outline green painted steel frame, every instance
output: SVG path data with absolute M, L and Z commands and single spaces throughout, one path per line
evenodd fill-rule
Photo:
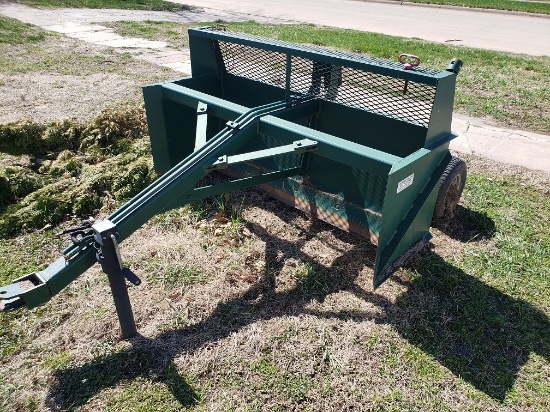
M 213 116 L 230 122 L 235 115 L 249 108 L 237 104 L 230 98 L 213 96 L 195 85 L 219 81 L 223 90 L 227 75 L 218 42 L 232 43 L 286 55 L 286 78 L 282 95 L 288 100 L 294 96 L 290 90 L 292 70 L 292 57 L 299 57 L 336 66 L 345 67 L 434 87 L 435 91 L 429 123 L 426 128 L 423 146 L 404 156 L 399 156 L 383 150 L 305 126 L 293 121 L 306 116 L 321 115 L 322 100 L 317 100 L 299 109 L 304 112 L 293 117 L 267 116 L 261 118 L 258 123 L 258 133 L 275 139 L 282 144 L 305 138 L 318 142 L 315 157 L 322 157 L 374 175 L 386 177 L 379 231 L 372 239 L 378 243 L 374 282 L 376 288 L 395 270 L 395 264 L 422 239 L 427 240 L 440 176 L 451 158 L 448 149 L 449 141 L 456 136 L 450 131 L 456 74 L 447 71 L 437 72 L 429 69 L 417 71 L 406 70 L 397 64 L 336 51 L 223 31 L 207 27 L 189 30 L 193 77 L 186 78 L 151 86 L 145 89 L 146 101 L 156 170 L 162 170 L 171 164 L 166 158 L 166 143 L 175 132 L 169 128 L 156 128 L 154 123 L 169 115 L 163 110 L 162 103 L 168 100 L 193 108 L 200 101 L 217 104 Z M 286 180 L 288 196 L 305 200 L 321 196 L 331 209 L 341 205 L 342 197 L 333 196 L 339 192 L 339 187 L 325 194 L 291 178 Z M 269 193 L 283 193 L 281 187 L 276 185 L 263 186 Z M 244 89 L 243 93 L 251 92 L 254 81 Z M 155 94 L 155 98 L 148 99 L 147 94 Z M 285 193 L 276 196 L 282 199 L 286 197 Z M 398 186 L 406 184 L 405 188 L 400 190 Z M 165 146 L 156 150 L 155 145 Z M 349 204 L 351 213 L 354 206 Z M 354 124 L 346 124 L 352 129 Z M 182 149 L 176 145 L 173 149 Z
M 256 133 L 275 137 L 283 143 L 289 144 L 300 139 L 309 139 L 318 143 L 314 155 L 342 163 L 371 173 L 389 176 L 384 197 L 381 228 L 377 239 L 378 245 L 374 282 L 376 288 L 394 271 L 388 271 L 397 260 L 420 239 L 424 238 L 428 235 L 440 176 L 449 161 L 448 144 L 453 135 L 448 135 L 428 148 L 423 148 L 404 158 L 306 127 L 292 122 L 292 119 L 314 114 L 319 112 L 319 100 L 312 100 L 298 106 L 283 119 L 274 115 L 266 115 L 258 119 Z M 196 107 L 201 102 L 207 102 L 209 109 L 225 121 L 231 121 L 237 114 L 245 112 L 249 109 L 184 86 L 191 77 L 170 82 L 149 86 L 144 90 L 149 117 L 163 116 L 157 112 L 160 100 L 171 100 L 190 108 Z M 164 131 L 151 129 L 153 154 L 156 150 L 155 145 L 163 140 L 157 137 Z M 414 174 L 413 182 L 401 192 L 396 191 L 399 183 Z M 189 194 L 185 202 L 195 199 L 195 195 Z M 160 160 L 155 157 L 155 164 L 159 167 Z M 214 189 L 209 193 L 214 194 L 220 193 Z M 254 184 L 264 183 L 258 180 Z M 281 178 L 287 171 L 282 171 Z
M 213 186 L 195 187 L 196 183 L 205 176 L 218 157 L 233 155 L 257 136 L 269 136 L 288 146 L 298 140 L 308 139 L 316 143 L 314 156 L 336 162 L 386 179 L 381 212 L 369 212 L 381 219 L 377 237 L 378 248 L 375 265 L 374 286 L 378 286 L 427 240 L 440 178 L 450 160 L 449 141 L 455 136 L 449 131 L 454 97 L 455 77 L 451 72 L 407 71 L 395 66 L 344 53 L 237 34 L 202 28 L 190 30 L 190 43 L 194 76 L 144 87 L 144 92 L 155 167 L 167 173 L 107 218 L 117 227 L 121 242 L 156 214 L 206 196 L 217 195 L 228 191 L 285 179 L 292 183 L 297 197 L 325 196 L 336 209 L 338 189 L 333 190 L 336 196 L 310 188 L 304 181 L 292 180 L 309 172 L 303 153 L 299 166 L 242 177 Z M 375 73 L 437 87 L 424 146 L 406 156 L 400 156 L 299 124 L 294 121 L 321 114 L 322 101 L 313 98 L 296 101 L 290 90 L 291 56 L 297 56 L 317 61 Z M 286 78 L 282 99 L 251 108 L 194 88 L 195 82 L 207 83 L 212 76 L 224 81 L 220 69 L 220 54 L 216 41 L 226 41 L 286 54 Z M 13 308 L 22 305 L 32 308 L 46 302 L 96 262 L 94 246 L 90 245 L 84 247 L 72 246 L 66 249 L 63 256 L 43 270 L 15 280 L 13 284 L 0 288 L 0 299 L 15 301 Z M 178 118 L 178 106 L 191 108 L 203 119 L 190 125 Z M 208 129 L 207 118 L 221 119 L 231 122 L 209 139 L 204 139 Z M 183 145 L 189 156 L 183 156 L 172 148 Z M 27 290 L 21 286 L 27 280 L 35 286 Z M 285 150 L 273 150 L 273 155 L 282 154 Z

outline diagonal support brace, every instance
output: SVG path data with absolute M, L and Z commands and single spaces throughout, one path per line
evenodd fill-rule
M 314 151 L 317 147 L 317 142 L 309 139 L 303 139 L 301 140 L 295 141 L 291 144 L 281 146 L 268 149 L 261 150 L 235 155 L 228 156 L 224 155 L 218 157 L 214 163 L 205 167 L 208 171 L 228 168 L 231 165 L 253 161 L 285 154 L 294 153 L 299 154 Z

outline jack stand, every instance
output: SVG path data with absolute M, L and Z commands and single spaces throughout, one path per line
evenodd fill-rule
M 124 339 L 130 338 L 136 334 L 137 330 L 127 289 L 125 279 L 127 279 L 136 286 L 141 283 L 140 279 L 132 272 L 127 268 L 123 268 L 121 260 L 118 245 L 118 234 L 116 225 L 108 220 L 96 221 L 92 226 L 95 240 L 99 246 L 96 258 L 101 265 L 102 269 L 107 275 L 111 289 L 121 329 L 122 335 Z

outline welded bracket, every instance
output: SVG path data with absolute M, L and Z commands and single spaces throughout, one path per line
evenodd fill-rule
M 295 141 L 291 144 L 241 154 L 228 156 L 226 155 L 219 156 L 214 163 L 205 167 L 207 171 L 214 170 L 225 169 L 232 165 L 243 163 L 290 153 L 295 153 L 299 154 L 314 151 L 317 147 L 317 142 L 309 139 L 303 139 L 301 140 Z
M 26 305 L 31 309 L 49 301 L 52 295 L 45 280 L 40 272 L 34 272 L 25 276 L 15 279 L 12 284 L 0 288 L 0 311 L 10 311 Z
M 206 143 L 207 119 L 208 117 L 207 112 L 208 108 L 207 104 L 202 102 L 198 102 L 197 109 L 197 123 L 196 130 L 195 147 L 194 149 L 195 151 L 201 147 Z

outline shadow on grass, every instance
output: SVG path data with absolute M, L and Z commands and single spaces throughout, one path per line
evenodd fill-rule
M 519 370 L 526 362 L 532 351 L 550 361 L 550 321 L 546 315 L 525 301 L 513 298 L 485 284 L 446 262 L 439 256 L 429 251 L 423 252 L 422 258 L 414 259 L 409 267 L 421 275 L 415 282 L 406 282 L 407 289 L 394 304 L 381 295 L 360 288 L 355 281 L 364 264 L 373 266 L 375 247 L 361 239 L 333 228 L 321 222 L 314 222 L 301 241 L 291 243 L 264 233 L 256 233 L 266 244 L 266 260 L 270 269 L 265 277 L 236 299 L 219 304 L 205 321 L 192 326 L 166 332 L 153 339 L 138 337 L 132 339 L 132 349 L 101 357 L 81 366 L 59 370 L 55 374 L 55 381 L 49 391 L 47 402 L 52 409 L 71 409 L 85 404 L 90 398 L 104 389 L 140 376 L 165 383 L 182 406 L 191 406 L 201 397 L 177 372 L 173 359 L 183 352 L 189 353 L 220 340 L 256 321 L 306 313 L 327 318 L 352 319 L 356 321 L 368 320 L 390 325 L 409 342 L 430 354 L 444 366 L 497 401 L 502 401 L 513 386 Z M 331 230 L 333 235 L 353 245 L 352 249 L 340 256 L 330 267 L 319 265 L 302 252 L 309 233 Z M 350 291 L 358 297 L 379 307 L 382 311 L 317 313 L 305 307 L 311 296 L 321 301 L 329 294 L 339 291 Z M 310 268 L 292 290 L 280 292 L 275 291 L 275 280 L 287 258 L 301 259 Z
M 485 212 L 480 212 L 465 208 L 458 204 L 454 216 L 451 222 L 438 222 L 437 228 L 453 239 L 464 242 L 477 241 L 492 238 L 496 232 L 496 227 L 494 222 Z
M 532 351 L 550 361 L 550 321 L 544 313 L 527 302 L 513 298 L 471 276 L 446 262 L 437 254 L 427 253 L 422 260 L 417 259 L 412 266 L 421 276 L 417 282 L 409 287 L 408 291 L 397 299 L 395 315 L 388 319 L 398 332 L 412 344 L 429 353 L 452 372 L 493 398 L 502 401 L 513 386 L 519 370 L 527 361 Z
M 446 262 L 439 256 L 431 252 L 425 252 L 422 260 L 418 258 L 410 267 L 422 275 L 415 283 L 407 283 L 408 290 L 400 296 L 380 321 L 391 325 L 410 343 L 428 353 L 456 375 L 496 400 L 503 401 L 513 386 L 520 368 L 526 363 L 532 351 L 550 361 L 550 320 L 544 313 L 527 302 L 513 298 L 492 287 L 485 284 Z M 354 287 L 354 293 L 366 300 L 372 301 L 372 293 Z
M 146 377 L 155 382 L 163 382 L 177 401 L 183 407 L 196 405 L 199 396 L 191 385 L 177 373 L 177 367 L 172 361 L 165 363 L 154 362 L 158 356 L 154 351 L 138 348 L 101 356 L 82 366 L 66 368 L 56 372 L 55 390 L 50 391 L 48 403 L 54 410 L 72 410 L 85 404 L 92 397 L 104 389 L 113 387 L 122 382 L 128 382 L 140 377 Z

